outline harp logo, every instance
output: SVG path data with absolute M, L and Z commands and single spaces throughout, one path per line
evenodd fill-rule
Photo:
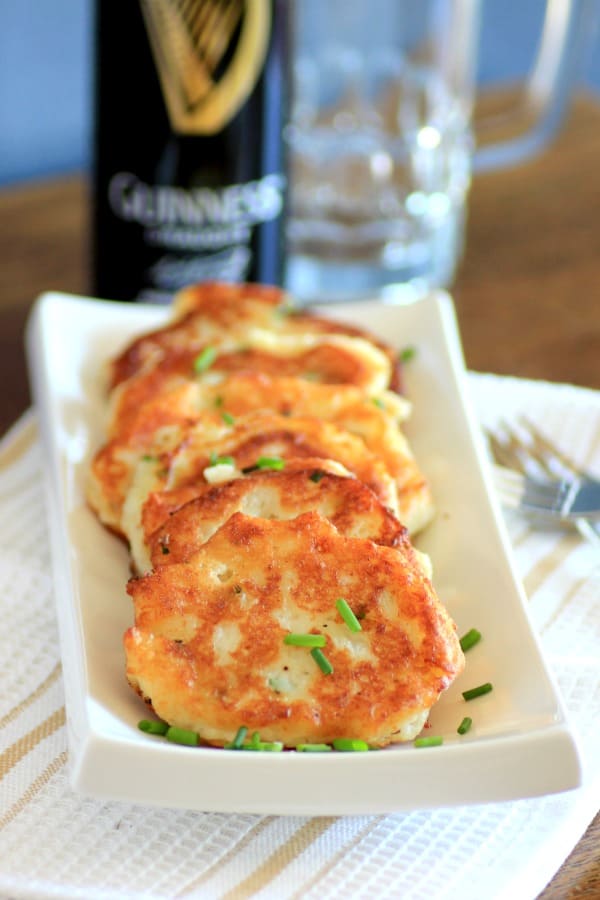
M 270 0 L 155 0 L 140 0 L 145 23 L 171 125 L 176 133 L 192 135 L 210 135 L 218 132 L 234 117 L 252 91 L 263 69 L 271 30 Z

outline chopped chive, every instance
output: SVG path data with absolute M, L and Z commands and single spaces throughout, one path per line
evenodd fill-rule
M 223 406 L 224 400 L 224 399 L 221 395 L 217 395 L 219 396 L 216 396 L 214 402 L 216 407 L 218 408 L 222 406 Z
M 347 602 L 344 598 L 339 598 L 336 602 L 336 607 L 347 626 L 351 631 L 355 633 L 362 630 L 360 623 Z
M 461 649 L 465 652 L 471 648 L 478 643 L 481 639 L 481 634 L 476 628 L 471 628 L 460 640 Z
M 220 465 L 228 465 L 235 466 L 235 461 L 233 457 L 227 455 L 223 456 L 219 456 L 213 452 L 210 456 L 209 463 L 209 467 Z
M 333 674 L 333 667 L 328 659 L 317 646 L 310 651 L 311 655 L 321 670 L 326 675 Z
M 319 483 L 325 475 L 325 472 L 321 470 L 315 470 L 310 474 L 309 479 L 315 483 Z
M 227 412 L 222 412 L 222 419 L 225 424 L 229 425 L 233 425 L 235 421 L 234 417 L 231 414 Z
M 464 717 L 457 729 L 457 732 L 462 735 L 466 734 L 470 730 L 472 723 L 472 719 L 469 717 Z
M 282 470 L 285 465 L 285 460 L 277 457 L 259 457 L 255 464 L 242 468 L 242 474 L 248 474 L 258 470 L 272 469 L 273 470 Z
M 194 372 L 199 374 L 206 371 L 214 362 L 217 356 L 217 349 L 212 346 L 206 346 L 198 355 L 194 360 L 193 365 Z
M 276 457 L 259 457 L 256 464 L 259 469 L 268 469 L 279 470 L 283 469 L 285 465 L 285 461 L 283 459 Z
M 153 462 L 157 461 L 157 457 L 151 454 L 146 454 L 142 455 L 141 460 L 145 462 Z
M 492 691 L 492 684 L 488 682 L 480 685 L 472 689 L 465 691 L 462 695 L 465 701 L 469 701 Z
M 252 740 L 251 742 L 243 745 L 240 749 L 247 751 L 270 752 L 279 752 L 283 750 L 283 742 L 278 741 L 266 742 L 258 740 L 256 741 Z
M 198 734 L 193 731 L 173 726 L 170 726 L 166 732 L 165 735 L 168 740 L 174 743 L 192 746 L 197 746 L 199 741 Z
M 346 752 L 364 752 L 369 750 L 369 746 L 365 741 L 358 739 L 339 738 L 332 741 L 332 745 L 334 750 Z
M 306 743 L 302 744 L 298 744 L 295 749 L 299 752 L 331 752 L 333 748 L 330 745 L 322 743 Z
M 420 748 L 436 746 L 439 746 L 443 744 L 443 736 L 428 736 L 415 739 L 414 744 L 415 747 Z
M 225 744 L 225 748 L 230 749 L 238 750 L 242 748 L 243 743 L 248 730 L 246 726 L 243 725 L 238 728 L 238 730 L 232 742 Z
M 385 409 L 385 405 L 382 399 L 378 397 L 373 397 L 372 400 L 373 404 L 380 409 Z
M 413 359 L 416 354 L 416 346 L 407 346 L 401 350 L 399 354 L 399 358 L 400 362 L 404 363 L 408 362 Z
M 289 633 L 284 636 L 283 642 L 287 645 L 293 646 L 318 648 L 326 646 L 326 636 L 319 634 L 303 634 Z
M 138 728 L 142 731 L 149 734 L 165 735 L 170 726 L 167 723 L 162 721 L 148 720 L 145 719 L 138 722 Z

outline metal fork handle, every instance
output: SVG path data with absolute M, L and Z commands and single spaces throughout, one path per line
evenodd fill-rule
M 571 483 L 564 482 L 566 488 L 564 501 L 560 513 L 567 518 L 585 518 L 593 520 L 600 520 L 600 483 L 587 481 L 579 482 L 575 481 Z

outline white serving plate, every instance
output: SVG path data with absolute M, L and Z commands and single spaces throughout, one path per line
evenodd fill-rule
M 84 488 L 90 457 L 102 443 L 106 404 L 102 374 L 105 361 L 136 334 L 161 324 L 168 314 L 163 308 L 103 301 L 50 292 L 38 299 L 28 325 L 27 348 L 32 383 L 47 460 L 49 521 L 66 696 L 72 786 L 83 793 L 137 803 L 211 811 L 287 814 L 363 814 L 514 799 L 562 791 L 581 784 L 581 765 L 578 749 L 528 619 L 523 592 L 515 575 L 504 526 L 493 495 L 487 461 L 468 400 L 464 367 L 452 301 L 442 292 L 408 306 L 386 306 L 375 302 L 332 307 L 334 317 L 364 325 L 398 347 L 415 346 L 416 356 L 405 366 L 406 388 L 415 410 L 406 430 L 418 459 L 431 482 L 439 514 L 418 543 L 433 558 L 435 586 L 462 633 L 476 626 L 484 639 L 467 654 L 466 670 L 432 710 L 430 734 L 443 735 L 443 746 L 424 749 L 406 745 L 368 753 L 253 753 L 177 746 L 141 733 L 136 724 L 147 712 L 125 681 L 121 637 L 133 618 L 125 587 L 129 573 L 127 552 L 120 542 L 104 530 L 84 502 Z M 460 692 L 490 680 L 493 692 L 466 704 Z M 473 718 L 472 730 L 462 738 L 455 730 L 466 714 Z

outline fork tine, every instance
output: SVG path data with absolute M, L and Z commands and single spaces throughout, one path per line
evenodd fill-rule
M 591 478 L 584 470 L 580 468 L 542 433 L 526 416 L 520 416 L 519 423 L 528 434 L 531 440 L 531 450 L 550 475 L 563 477 L 568 476 Z
M 538 479 L 549 474 L 545 466 L 541 465 L 537 455 L 533 453 L 529 442 L 525 442 L 511 426 L 503 420 L 499 424 L 500 431 L 503 437 L 498 434 L 488 430 L 487 434 L 491 449 L 496 461 L 502 465 Z
M 494 458 L 498 464 L 507 468 L 522 472 L 524 471 L 520 457 L 515 452 L 511 444 L 501 440 L 499 436 L 486 428 L 486 433 Z

